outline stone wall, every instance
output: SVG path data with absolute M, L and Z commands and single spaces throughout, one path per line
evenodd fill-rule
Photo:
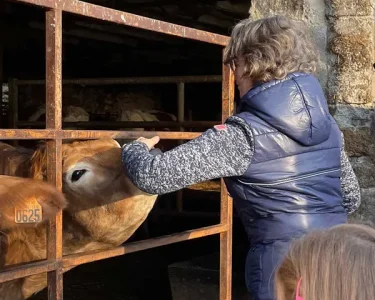
M 327 1 L 327 14 L 330 25 L 330 35 L 327 48 L 336 56 L 329 78 L 329 88 L 328 98 L 332 107 L 332 112 L 340 127 L 344 133 L 346 142 L 346 149 L 361 186 L 362 204 L 359 210 L 352 217 L 352 221 L 360 221 L 374 225 L 375 220 L 375 140 L 372 134 L 373 126 L 371 119 L 374 109 L 374 96 L 373 92 L 374 78 L 373 66 L 374 60 L 374 28 L 373 5 L 372 0 L 333 0 Z
M 361 186 L 362 204 L 359 210 L 351 217 L 351 221 L 362 222 L 375 225 L 375 157 L 374 108 L 374 70 L 373 65 L 375 61 L 374 54 L 374 6 L 372 0 L 279 0 L 271 1 L 253 0 L 249 12 L 251 18 L 256 19 L 277 14 L 284 15 L 296 19 L 303 20 L 308 23 L 313 38 L 320 50 L 321 68 L 318 77 L 326 93 L 331 112 L 345 136 L 346 143 L 345 147 Z

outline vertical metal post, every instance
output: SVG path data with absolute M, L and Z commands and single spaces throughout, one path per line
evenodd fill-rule
M 2 87 L 4 79 L 3 72 L 4 68 L 3 67 L 3 53 L 4 53 L 3 49 L 3 45 L 1 44 L 0 45 L 0 128 L 3 128 L 4 119 L 3 116 L 3 107 L 4 103 L 3 102 L 3 96 Z M 0 26 L 0 31 L 2 30 L 1 25 Z M 1 14 L 1 7 L 0 9 L 0 16 Z M 2 36 L 0 32 L 0 38 Z M 1 42 L 0 40 L 0 44 Z
M 8 106 L 9 104 L 8 113 L 8 119 L 7 117 L 8 127 L 10 128 L 14 128 L 14 119 L 15 109 L 14 105 L 15 99 L 17 95 L 16 94 L 14 82 L 14 79 L 9 78 L 8 83 L 8 90 L 9 88 L 8 95 L 8 102 L 9 100 Z
M 62 93 L 61 86 L 61 68 L 62 32 L 62 10 L 53 9 L 46 12 L 46 129 L 61 130 Z M 57 137 L 53 140 L 47 142 L 47 181 L 51 183 L 61 190 L 62 186 L 62 141 L 60 137 Z M 47 256 L 49 260 L 60 260 L 62 256 L 62 210 L 48 223 L 47 248 Z M 63 280 L 62 267 L 56 270 L 48 273 L 48 300 L 63 300 Z
M 18 112 L 18 87 L 17 80 L 15 79 L 9 79 L 8 82 L 8 90 L 9 88 L 8 94 L 9 92 L 8 103 L 9 106 L 8 111 L 8 128 L 16 129 L 17 128 Z M 18 145 L 18 140 L 11 140 L 13 141 L 9 141 L 9 144 L 16 146 Z
M 184 121 L 185 107 L 185 84 L 184 82 L 180 82 L 177 86 L 178 90 L 178 119 L 179 123 Z M 183 190 L 179 190 L 177 193 L 177 204 L 176 202 L 178 212 L 182 212 L 183 210 Z M 180 146 L 183 142 L 183 140 L 179 140 L 178 143 Z M 180 127 L 180 131 L 184 131 L 184 127 Z
M 4 58 L 5 38 L 5 34 L 4 36 L 5 29 L 4 22 L 1 21 L 2 18 L 4 18 L 5 5 L 5 1 L 1 1 L 0 4 L 0 98 L 1 106 L 0 111 L 1 109 L 0 118 L 0 128 L 2 128 L 6 127 L 7 119 L 6 121 L 3 115 L 4 111 L 3 107 L 4 103 L 2 101 L 3 98 L 2 87 L 4 80 Z
M 221 179 L 221 224 L 227 224 L 227 231 L 220 234 L 220 300 L 231 300 L 232 290 L 232 229 L 233 207 L 232 198 L 229 196 L 223 179 Z M 234 90 L 234 79 L 232 71 L 229 67 L 224 65 L 223 68 L 222 91 L 222 122 L 224 122 L 229 116 L 233 114 Z

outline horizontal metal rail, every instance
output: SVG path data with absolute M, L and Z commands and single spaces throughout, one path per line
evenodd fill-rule
M 184 121 L 180 122 L 176 121 L 80 121 L 78 122 L 63 122 L 62 125 L 64 127 L 68 127 L 91 128 L 100 127 L 101 129 L 108 128 L 171 128 L 180 127 L 182 126 L 186 128 L 191 127 L 202 128 L 211 127 L 220 123 L 220 121 Z M 46 122 L 40 121 L 18 121 L 16 123 L 18 127 L 45 127 Z
M 61 139 L 65 140 L 70 139 L 97 139 L 106 137 L 110 137 L 114 139 L 136 139 L 140 137 L 150 138 L 157 135 L 162 139 L 176 140 L 181 139 L 188 140 L 193 139 L 201 135 L 201 132 L 176 132 L 154 131 L 118 131 L 96 130 L 65 130 L 43 129 L 0 129 L 0 140 L 27 140 L 50 139 Z
M 111 249 L 102 251 L 94 251 L 64 256 L 61 261 L 50 262 L 46 260 L 28 263 L 20 266 L 10 267 L 1 271 L 0 274 L 0 283 L 32 275 L 38 274 L 55 270 L 59 268 L 66 268 L 92 262 L 122 255 L 130 253 L 180 242 L 217 234 L 226 231 L 228 226 L 219 224 L 217 225 L 209 226 L 198 229 L 191 230 L 146 240 L 131 243 Z
M 100 260 L 117 256 L 130 253 L 162 246 L 184 241 L 195 239 L 212 235 L 227 231 L 228 226 L 219 224 L 220 225 L 215 225 L 187 231 L 181 233 L 173 234 L 141 241 L 127 244 L 127 245 L 118 247 L 114 249 L 107 250 L 94 253 L 87 252 L 80 254 L 72 255 L 63 258 L 63 267 L 69 267 Z
M 184 83 L 201 83 L 216 82 L 221 83 L 222 79 L 222 75 L 206 75 L 202 76 L 171 76 L 149 77 L 135 77 L 113 78 L 87 78 L 65 79 L 61 80 L 63 85 L 69 84 L 92 85 L 101 85 L 124 84 L 153 84 Z M 20 80 L 16 79 L 15 82 L 18 85 L 40 85 L 45 84 L 46 80 Z
M 54 0 L 13 0 L 13 1 L 31 4 L 52 9 L 62 10 L 63 12 L 67 12 L 96 19 L 143 29 L 184 38 L 225 46 L 229 42 L 229 37 L 217 34 L 195 29 L 162 21 L 124 12 L 117 10 L 75 0 L 62 0 L 58 1 Z
M 33 262 L 25 264 L 18 266 L 11 266 L 7 268 L 2 269 L 0 273 L 0 283 L 12 280 L 29 276 L 38 274 L 55 270 L 58 268 L 58 261 L 52 261 L 42 260 L 44 261 Z

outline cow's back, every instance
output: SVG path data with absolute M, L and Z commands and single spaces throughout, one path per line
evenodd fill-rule
M 28 177 L 29 173 L 30 165 L 30 159 L 34 151 L 19 147 L 16 148 L 8 144 L 0 142 L 0 175 L 5 175 L 21 177 Z

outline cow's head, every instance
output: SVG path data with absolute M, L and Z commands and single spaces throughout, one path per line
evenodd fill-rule
M 63 170 L 63 190 L 69 202 L 68 211 L 81 211 L 111 203 L 138 195 L 149 196 L 155 198 L 155 196 L 147 195 L 135 187 L 126 176 L 121 163 L 121 148 L 118 142 L 109 138 L 102 138 L 104 139 L 75 142 L 62 145 Z M 39 148 L 34 154 L 32 158 L 31 177 L 42 180 L 46 178 L 46 164 L 47 154 L 44 148 Z

